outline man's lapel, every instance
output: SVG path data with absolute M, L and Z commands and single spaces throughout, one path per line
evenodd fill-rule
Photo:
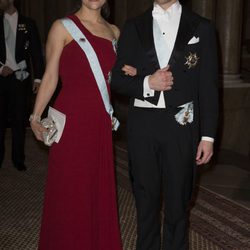
M 25 24 L 25 21 L 22 15 L 18 14 L 18 18 L 16 34 L 16 43 L 15 56 L 17 60 L 18 56 L 18 52 L 22 51 L 22 49 L 23 43 L 22 43 L 24 31 L 21 29 L 23 29 L 22 25 Z
M 146 11 L 144 15 L 138 20 L 137 19 L 136 26 L 138 31 L 139 37 L 141 41 L 142 45 L 150 59 L 154 67 L 154 70 L 156 70 L 160 68 L 159 63 L 157 56 L 156 50 L 155 49 L 153 33 L 153 25 L 152 8 L 151 8 L 147 11 Z
M 169 63 L 170 67 L 173 68 L 173 67 L 183 54 L 185 48 L 191 38 L 193 37 L 194 33 L 198 26 L 200 22 L 200 18 L 194 14 L 184 7 L 182 7 L 182 11 L 180 23 L 175 43 L 173 51 L 170 58 Z
M 0 15 L 0 61 L 3 63 L 5 63 L 6 57 L 6 49 L 5 44 L 4 29 L 3 19 L 3 15 Z
M 142 15 L 140 19 L 137 19 L 136 23 L 136 27 L 138 32 L 139 38 L 142 44 L 142 45 L 146 52 L 152 64 L 152 68 L 151 69 L 153 74 L 156 70 L 160 69 L 160 67 L 155 48 L 153 33 L 153 25 L 152 8 L 151 8 L 147 11 L 146 11 L 144 15 Z M 147 101 L 155 105 L 157 105 L 159 99 L 160 93 L 159 91 L 155 91 L 155 93 L 153 97 L 144 98 L 147 100 Z

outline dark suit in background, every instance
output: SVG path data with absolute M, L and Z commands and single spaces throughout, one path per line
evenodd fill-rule
M 29 77 L 24 80 L 18 80 L 16 77 L 15 72 L 7 77 L 0 76 L 0 165 L 2 164 L 4 157 L 5 150 L 4 143 L 4 137 L 7 120 L 10 117 L 10 124 L 12 132 L 12 160 L 15 166 L 21 170 L 25 170 L 24 165 L 25 156 L 24 153 L 25 131 L 28 107 L 28 99 L 32 86 L 32 78 L 31 76 L 33 72 L 34 79 L 41 79 L 43 72 L 43 60 L 41 43 L 39 34 L 35 22 L 31 19 L 18 14 L 18 19 L 16 32 L 16 36 L 15 59 L 17 64 L 23 61 L 25 61 L 27 65 L 26 71 L 29 73 Z M 6 61 L 6 50 L 4 26 L 4 15 L 0 15 L 0 60 L 3 65 Z
M 169 91 L 164 91 L 164 97 L 167 108 L 143 108 L 134 106 L 135 99 L 145 100 L 156 105 L 160 94 L 156 91 L 153 97 L 143 97 L 143 83 L 145 76 L 151 75 L 160 68 L 154 44 L 153 29 L 152 9 L 126 23 L 119 40 L 118 47 L 117 61 L 113 70 L 111 86 L 112 90 L 130 97 L 130 106 L 128 120 L 128 145 L 131 175 L 137 210 L 138 225 L 137 234 L 138 232 L 137 250 L 160 250 L 160 216 L 161 190 L 163 190 L 164 206 L 163 250 L 173 250 L 188 249 L 188 226 L 188 208 L 193 188 L 196 168 L 196 155 L 198 143 L 202 136 L 214 138 L 216 133 L 218 112 L 217 87 L 217 61 L 215 32 L 209 21 L 183 7 L 180 22 L 176 39 L 169 63 L 174 79 L 173 88 Z M 179 106 L 192 101 L 194 112 L 193 122 L 183 125 L 179 124 L 174 117 L 181 110 Z M 137 76 L 133 77 L 124 74 L 121 69 L 125 63 L 137 67 Z M 189 41 L 194 37 L 199 38 L 199 42 L 189 45 Z

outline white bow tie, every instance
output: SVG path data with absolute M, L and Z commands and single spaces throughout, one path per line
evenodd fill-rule
M 171 11 L 165 10 L 160 7 L 161 6 L 155 5 L 153 11 L 152 10 L 152 15 L 154 19 L 167 18 L 168 20 L 171 19 L 172 14 Z

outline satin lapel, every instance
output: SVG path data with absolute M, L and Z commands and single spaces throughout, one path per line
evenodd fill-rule
M 16 32 L 16 43 L 15 56 L 17 60 L 18 56 L 18 52 L 22 51 L 21 46 L 22 48 L 22 36 L 23 32 L 20 30 L 19 29 L 19 24 L 24 24 L 25 22 L 25 21 L 22 15 L 18 15 L 17 29 Z
M 2 60 L 2 63 L 5 63 L 6 57 L 5 39 L 4 34 L 4 28 L 3 19 L 3 15 L 1 15 L 0 18 L 0 60 Z
M 177 35 L 176 40 L 172 54 L 170 58 L 169 64 L 172 68 L 174 65 L 183 54 L 185 47 L 193 36 L 194 33 L 198 26 L 200 22 L 200 19 L 195 15 L 189 11 L 184 7 L 182 7 L 182 13 L 179 27 Z
M 136 26 L 139 36 L 142 45 L 151 61 L 152 62 L 155 69 L 155 70 L 160 68 L 159 63 L 156 52 L 154 43 L 153 30 L 153 25 L 152 8 L 145 12 L 145 13 L 140 19 L 136 21 Z

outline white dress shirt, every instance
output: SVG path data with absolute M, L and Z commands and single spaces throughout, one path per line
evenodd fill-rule
M 158 5 L 159 4 L 154 3 L 154 8 L 152 12 L 153 20 L 153 34 L 155 47 L 159 64 L 161 69 L 167 67 L 174 47 L 176 39 L 182 12 L 182 7 L 178 1 L 177 1 L 166 10 L 165 10 Z M 161 91 L 158 103 L 155 105 L 151 103 L 144 100 L 135 99 L 134 106 L 138 107 L 147 108 L 165 108 L 166 106 L 163 91 Z M 148 81 L 149 76 L 145 76 L 143 94 L 144 98 L 154 96 L 154 90 L 150 89 Z M 207 141 L 214 142 L 213 138 L 206 136 L 202 136 L 202 140 Z
M 6 49 L 6 61 L 4 62 L 0 62 L 3 64 L 2 66 L 7 66 L 13 70 L 14 71 L 18 70 L 19 68 L 16 62 L 15 57 L 15 51 L 11 51 L 7 43 L 5 43 Z M 4 14 L 4 22 L 8 22 L 11 28 L 11 32 L 12 31 L 15 38 L 15 43 L 16 41 L 16 36 L 18 17 L 18 13 L 16 12 L 11 15 L 10 15 L 7 13 Z M 7 34 L 6 33 L 6 29 L 5 30 L 5 36 L 9 35 Z M 0 69 L 2 70 L 3 67 Z M 3 27 L 5 28 L 7 27 Z M 6 42 L 6 39 L 5 40 Z
M 162 9 L 158 4 L 154 3 L 154 8 L 152 13 L 153 17 L 153 34 L 155 47 L 159 63 L 161 69 L 167 66 L 171 56 L 174 46 L 179 26 L 182 11 L 182 7 L 178 1 L 173 4 L 166 10 Z M 164 95 L 162 91 L 160 94 L 159 100 L 157 105 L 151 104 L 150 102 L 144 101 L 135 98 L 134 106 L 148 108 L 166 108 L 165 104 Z M 149 88 L 148 79 L 148 75 L 144 80 L 144 97 L 154 96 L 154 90 Z

